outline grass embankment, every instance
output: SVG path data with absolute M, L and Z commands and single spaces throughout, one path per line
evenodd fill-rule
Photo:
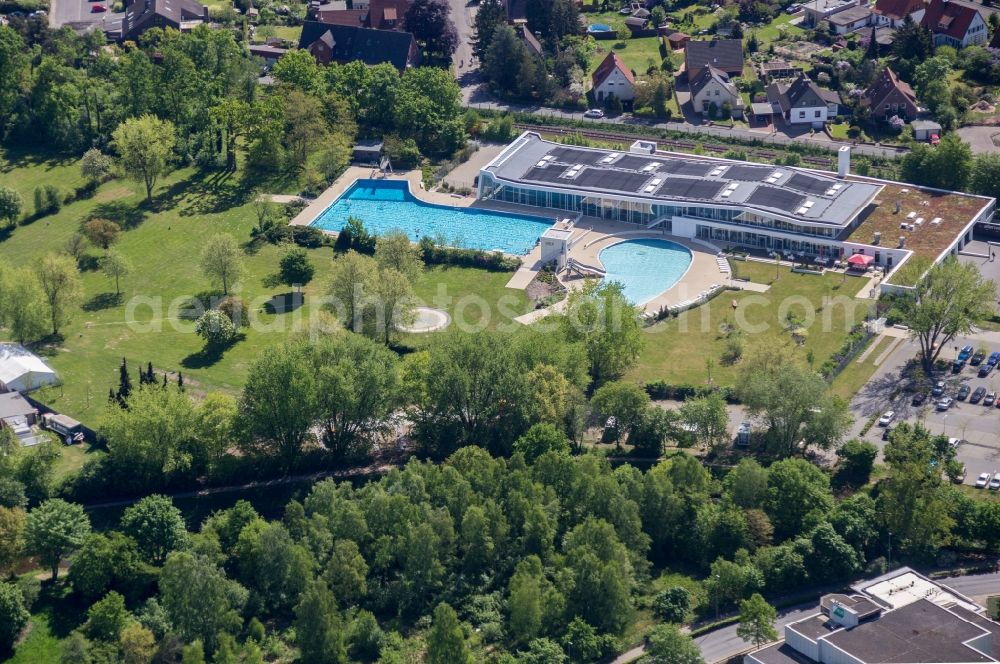
M 122 222 L 127 227 L 116 247 L 133 265 L 132 273 L 122 281 L 122 297 L 115 298 L 114 285 L 92 265 L 83 271 L 84 302 L 63 331 L 63 340 L 55 347 L 44 350 L 65 384 L 39 393 L 40 400 L 91 425 L 105 408 L 109 388 L 117 384 L 117 368 L 125 356 L 134 370 L 150 361 L 157 371 L 181 372 L 194 395 L 210 390 L 239 391 L 245 380 L 249 364 L 269 346 L 279 343 L 296 329 L 307 329 L 309 320 L 319 311 L 312 304 L 328 283 L 335 253 L 328 247 L 308 251 L 317 273 L 305 290 L 305 306 L 286 314 L 268 313 L 264 308 L 271 297 L 291 291 L 288 286 L 273 284 L 279 261 L 286 248 L 265 244 L 245 255 L 246 276 L 235 292 L 250 304 L 259 325 L 245 331 L 245 337 L 220 354 L 205 354 L 202 340 L 193 333 L 193 322 L 180 320 L 179 309 L 188 298 L 217 296 L 218 286 L 203 275 L 199 267 L 201 249 L 210 236 L 225 232 L 246 243 L 257 220 L 247 193 L 249 187 L 238 175 L 204 174 L 181 168 L 158 184 L 154 205 L 144 205 L 140 185 L 117 179 L 102 185 L 93 198 L 73 202 L 55 214 L 18 228 L 0 243 L 0 260 L 12 265 L 29 265 L 44 254 L 61 249 L 85 219 L 95 215 Z M 525 293 L 503 288 L 511 274 L 464 268 L 429 268 L 415 283 L 416 294 L 428 300 L 442 288 L 452 301 L 443 307 L 458 318 L 475 323 L 481 315 L 468 296 L 479 295 L 493 307 L 488 327 L 495 327 L 501 319 L 494 306 L 502 294 L 509 294 L 514 316 L 529 310 Z M 74 160 L 37 160 L 22 158 L 0 164 L 0 185 L 17 188 L 29 206 L 35 185 L 55 184 L 64 192 L 83 183 Z M 101 250 L 92 247 L 89 252 L 95 264 Z M 274 190 L 281 193 L 289 185 L 278 183 Z M 66 472 L 82 460 L 70 459 Z
M 712 379 L 715 384 L 725 385 L 734 383 L 740 364 L 724 364 L 722 356 L 727 347 L 727 338 L 719 326 L 733 325 L 742 330 L 745 357 L 765 348 L 779 348 L 805 364 L 812 353 L 812 366 L 818 367 L 840 348 L 851 327 L 864 319 L 868 304 L 854 298 L 862 284 L 861 278 L 829 273 L 823 276 L 793 273 L 789 268 L 753 261 L 734 261 L 730 262 L 739 276 L 757 283 L 771 284 L 767 292 L 734 291 L 724 292 L 707 304 L 648 328 L 637 367 L 628 374 L 628 379 L 644 382 L 662 380 L 677 384 L 705 384 L 707 380 L 707 359 L 712 361 Z M 794 340 L 785 323 L 790 313 L 804 321 L 805 334 L 801 344 Z M 737 302 L 735 315 L 731 304 Z M 832 306 L 825 303 L 832 298 Z
M 849 401 L 868 381 L 877 369 L 875 361 L 896 339 L 892 337 L 878 336 L 869 343 L 874 346 L 865 360 L 860 362 L 856 359 L 851 361 L 834 379 L 831 383 L 831 389 L 832 393 Z M 858 355 L 859 358 L 866 350 L 861 350 Z

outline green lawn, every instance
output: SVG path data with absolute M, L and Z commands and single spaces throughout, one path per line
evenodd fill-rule
M 630 38 L 624 41 L 596 41 L 597 48 L 591 62 L 591 75 L 612 50 L 620 56 L 628 68 L 634 71 L 639 75 L 644 75 L 651 65 L 657 68 L 661 66 L 663 58 L 658 37 L 645 37 L 636 39 Z
M 852 361 L 837 375 L 831 383 L 831 392 L 847 400 L 851 399 L 868 381 L 877 369 L 874 363 L 879 356 L 892 342 L 894 338 L 879 336 L 870 343 L 875 344 L 865 362 Z M 859 355 L 866 351 L 862 350 Z
M 43 350 L 64 381 L 64 386 L 40 392 L 40 398 L 53 407 L 92 425 L 104 409 L 109 388 L 117 384 L 117 369 L 123 357 L 127 358 L 133 371 L 150 361 L 157 371 L 181 372 L 194 395 L 208 390 L 239 391 L 251 361 L 271 345 L 280 342 L 294 330 L 307 330 L 320 309 L 311 304 L 327 285 L 335 253 L 328 247 L 308 251 L 317 273 L 305 290 L 305 306 L 291 313 L 266 313 L 265 306 L 272 297 L 290 290 L 271 281 L 285 248 L 267 244 L 245 257 L 247 276 L 235 291 L 250 305 L 251 316 L 262 324 L 246 331 L 244 338 L 220 354 L 206 354 L 191 322 L 178 319 L 179 308 L 193 295 L 206 300 L 217 295 L 218 286 L 203 276 L 199 268 L 200 250 L 207 239 L 216 233 L 228 233 L 245 243 L 256 220 L 251 204 L 245 200 L 247 187 L 237 176 L 201 175 L 187 168 L 174 172 L 158 186 L 156 204 L 150 209 L 141 204 L 138 185 L 118 179 L 102 185 L 94 198 L 68 204 L 59 213 L 18 228 L 0 244 L 0 261 L 22 266 L 50 251 L 58 251 L 88 214 L 127 220 L 132 228 L 123 233 L 117 247 L 133 264 L 133 274 L 122 281 L 123 297 L 116 301 L 111 283 L 92 267 L 83 271 L 84 300 L 57 347 Z M 465 320 L 476 321 L 476 307 L 467 304 L 468 296 L 476 293 L 494 306 L 511 274 L 461 268 L 429 270 L 415 286 L 418 295 L 428 299 L 441 285 L 454 300 L 448 311 L 462 303 Z M 0 169 L 0 185 L 15 186 L 29 201 L 35 184 L 54 183 L 65 189 L 80 182 L 77 166 L 70 162 L 24 162 L 24 168 Z M 523 292 L 511 292 L 513 316 L 529 310 Z M 69 470 L 83 460 L 70 458 L 66 463 Z M 494 310 L 491 327 L 501 320 Z M 96 259 L 99 250 L 89 250 Z
M 862 285 L 860 278 L 829 274 L 822 276 L 792 273 L 787 267 L 778 268 L 768 263 L 731 261 L 738 275 L 759 283 L 773 283 L 767 293 L 740 291 L 724 292 L 707 304 L 646 329 L 643 348 L 636 368 L 627 375 L 629 379 L 643 382 L 661 380 L 673 383 L 704 384 L 708 380 L 706 360 L 712 360 L 712 381 L 717 384 L 732 384 L 740 365 L 725 365 L 721 359 L 728 342 L 720 327 L 731 323 L 743 330 L 744 357 L 764 348 L 778 348 L 805 363 L 812 351 L 813 366 L 817 367 L 838 350 L 852 325 L 863 320 L 868 305 L 853 298 Z M 805 317 L 806 336 L 800 346 L 785 329 L 784 320 L 789 313 Z M 833 306 L 822 307 L 826 298 L 833 298 Z M 738 302 L 737 316 L 730 305 L 734 301 Z M 808 325 L 808 309 L 816 318 Z
M 29 634 L 26 639 L 21 643 L 12 657 L 6 660 L 6 664 L 40 664 L 54 662 L 59 662 L 63 654 L 63 649 L 60 639 L 51 632 L 48 615 L 42 613 L 32 615 Z
M 787 37 L 791 37 L 798 34 L 802 34 L 803 30 L 797 26 L 789 24 L 795 17 L 783 12 L 773 20 L 766 26 L 762 27 L 750 27 L 746 30 L 747 34 L 752 33 L 756 33 L 760 46 L 760 50 L 766 50 L 769 44 L 778 40 L 783 28 Z

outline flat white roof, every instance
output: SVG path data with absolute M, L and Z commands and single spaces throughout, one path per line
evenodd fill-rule
M 939 606 L 953 605 L 957 604 L 971 611 L 979 611 L 980 607 L 951 592 L 946 588 L 933 582 L 922 576 L 911 571 L 907 571 L 897 576 L 880 581 L 862 588 L 864 592 L 879 600 L 894 609 L 907 605 L 922 599 L 929 601 Z

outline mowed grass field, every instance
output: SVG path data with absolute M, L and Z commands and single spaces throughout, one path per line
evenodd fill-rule
M 787 268 L 766 263 L 730 261 L 738 275 L 757 283 L 771 283 L 768 292 L 730 291 L 722 293 L 707 304 L 645 329 L 643 349 L 637 366 L 627 375 L 627 379 L 643 382 L 661 380 L 676 384 L 706 385 L 709 369 L 706 361 L 711 361 L 711 376 L 714 384 L 728 385 L 735 381 L 741 363 L 727 364 L 721 359 L 727 347 L 727 335 L 720 329 L 728 324 L 743 330 L 744 358 L 764 349 L 778 349 L 805 364 L 812 355 L 812 366 L 817 368 L 840 348 L 851 327 L 864 319 L 869 303 L 854 298 L 864 284 L 862 278 L 831 274 L 821 276 L 793 273 Z M 800 345 L 786 328 L 785 322 L 789 314 L 799 317 L 806 329 L 804 341 Z M 735 313 L 731 305 L 734 301 L 738 304 Z
M 150 361 L 157 372 L 183 373 L 186 384 L 195 395 L 215 389 L 237 394 L 244 383 L 250 363 L 260 354 L 298 330 L 308 330 L 321 309 L 313 304 L 328 286 L 335 253 L 328 247 L 308 251 L 317 272 L 312 282 L 305 288 L 305 306 L 287 314 L 266 313 L 264 304 L 273 296 L 290 292 L 290 287 L 272 283 L 286 248 L 265 243 L 245 256 L 246 277 L 234 292 L 248 302 L 258 325 L 246 330 L 243 338 L 217 356 L 203 353 L 203 342 L 193 331 L 193 321 L 179 319 L 180 308 L 190 297 L 218 297 L 222 288 L 203 275 L 199 267 L 201 250 L 207 239 L 218 233 L 228 233 L 244 244 L 257 218 L 238 175 L 201 174 L 189 169 L 179 169 L 159 183 L 153 207 L 142 205 L 141 185 L 119 179 L 103 184 L 93 198 L 70 203 L 56 214 L 19 227 L 0 242 L 0 260 L 12 266 L 28 265 L 48 252 L 59 251 L 90 215 L 127 220 L 129 226 L 115 247 L 132 262 L 132 274 L 122 281 L 122 298 L 116 302 L 113 283 L 92 267 L 81 272 L 85 296 L 58 345 L 40 348 L 63 379 L 63 385 L 39 392 L 40 399 L 92 426 L 106 407 L 108 390 L 117 385 L 118 365 L 126 357 L 133 372 Z M 417 296 L 428 299 L 443 290 L 452 300 L 443 306 L 450 311 L 473 294 L 492 304 L 505 294 L 512 303 L 508 310 L 517 315 L 530 310 L 525 293 L 504 288 L 511 275 L 464 268 L 429 268 L 414 285 Z M 64 192 L 83 183 L 76 161 L 18 159 L 0 166 L 0 185 L 18 189 L 30 208 L 34 186 L 54 183 Z M 480 320 L 476 307 L 466 307 L 461 317 L 473 323 Z M 494 310 L 486 327 L 494 327 L 505 318 Z M 92 247 L 89 252 L 95 259 L 102 252 Z

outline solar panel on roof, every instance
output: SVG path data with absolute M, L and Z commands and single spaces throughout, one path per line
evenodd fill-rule
M 773 169 L 768 167 L 764 167 L 740 165 L 732 165 L 723 175 L 724 178 L 745 181 L 761 181 L 772 173 Z
M 824 194 L 830 187 L 830 181 L 798 173 L 794 173 L 789 179 L 786 184 L 787 187 L 809 194 Z
M 690 178 L 669 178 L 656 193 L 660 196 L 709 200 L 715 197 L 722 188 L 724 183 Z
M 631 192 L 636 192 L 650 178 L 647 174 L 613 170 L 595 169 L 587 168 L 574 180 L 577 186 L 598 189 Z
M 806 197 L 798 193 L 766 185 L 762 185 L 757 187 L 753 193 L 746 201 L 748 204 L 791 212 L 799 208 Z
M 605 156 L 603 153 L 593 152 L 576 148 L 566 148 L 561 147 L 550 150 L 549 154 L 555 157 L 558 162 L 572 164 L 579 163 L 592 165 L 597 163 Z
M 678 160 L 664 162 L 663 170 L 672 174 L 699 177 L 703 177 L 709 173 L 714 167 L 710 164 Z
M 630 170 L 640 170 L 647 165 L 651 163 L 663 163 L 658 160 L 654 159 L 649 156 L 625 155 L 615 163 L 615 167 Z

